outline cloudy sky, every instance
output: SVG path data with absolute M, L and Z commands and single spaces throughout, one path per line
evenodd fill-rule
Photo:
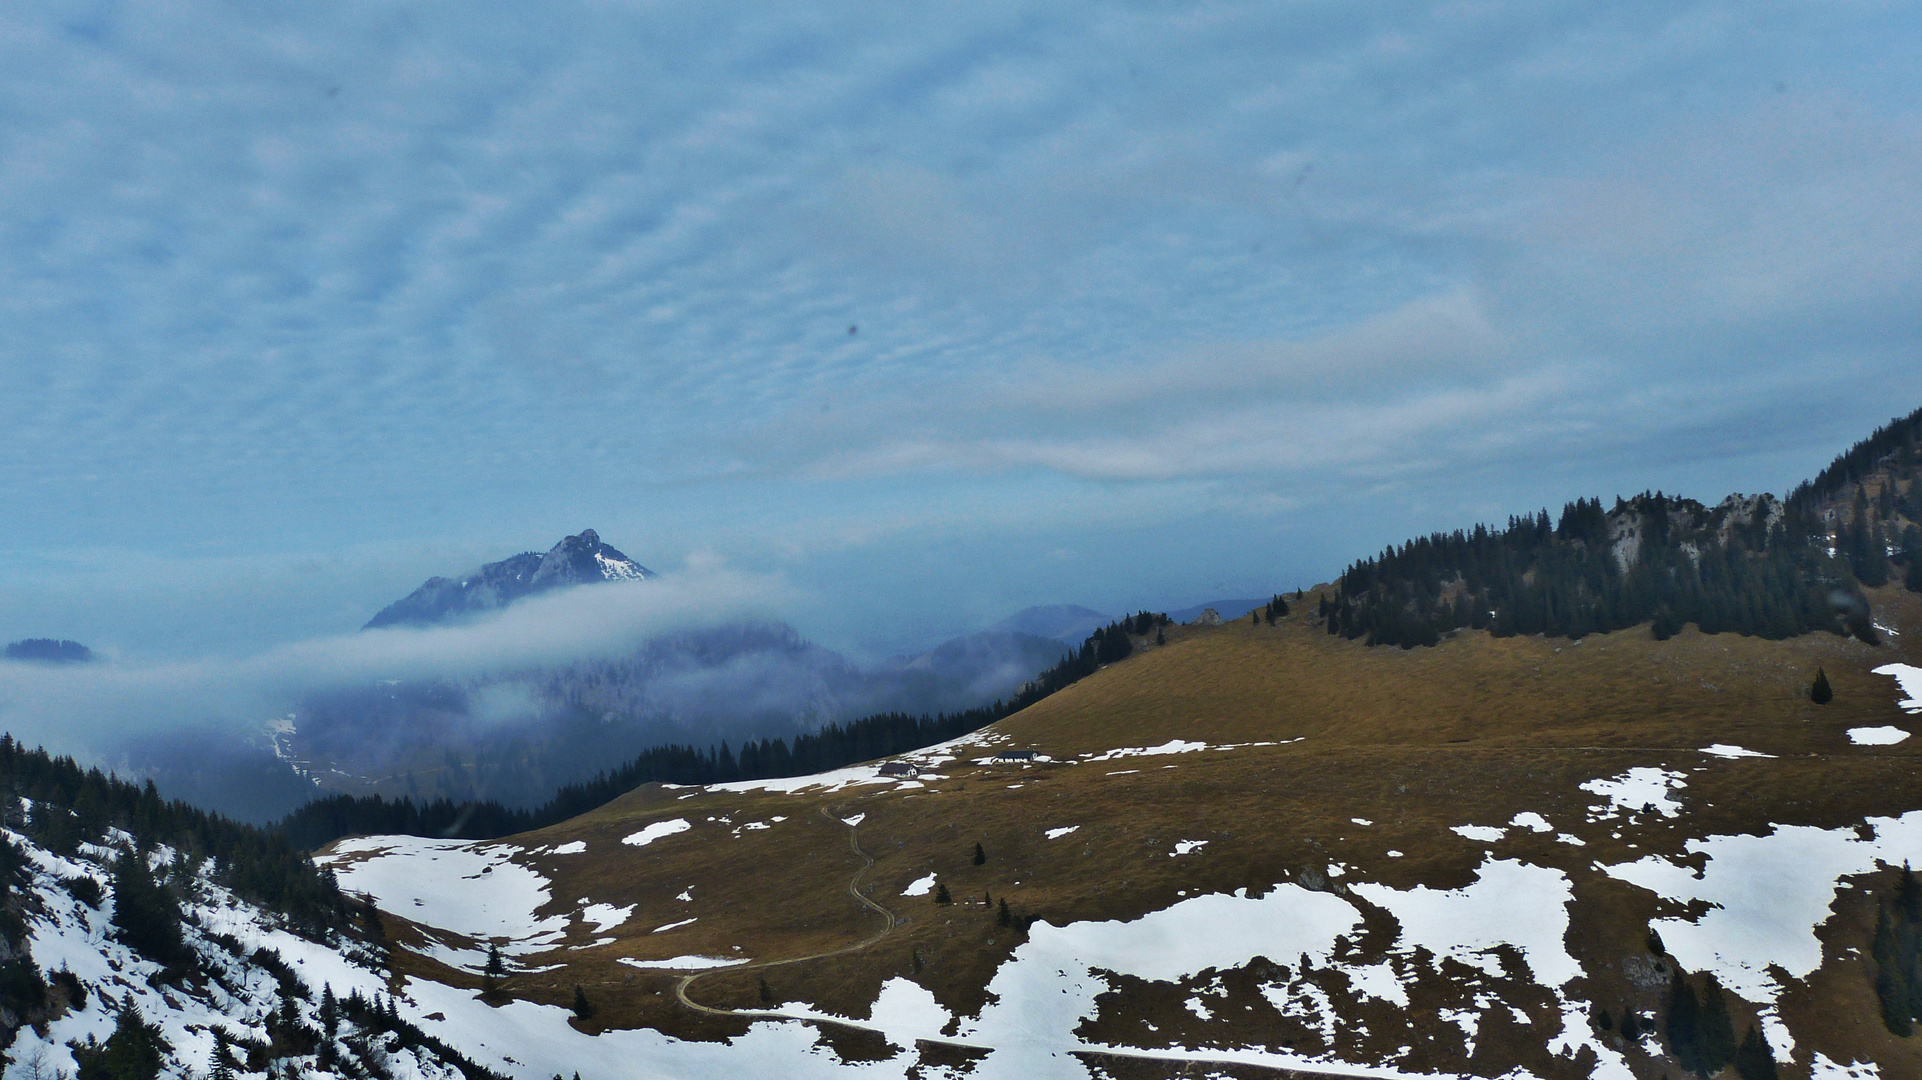
M 1701 495 L 1786 488 L 1878 423 L 1922 404 L 1922 13 L 1906 4 L 1245 3 L 1108 7 L 1020 4 L 435 3 L 334 5 L 20 0 L 0 7 L 0 637 L 70 636 L 133 658 L 256 651 L 351 629 L 431 573 L 452 573 L 589 527 L 654 570 L 726 566 L 771 583 L 768 605 L 832 645 L 883 650 L 973 628 L 1030 603 L 1163 608 L 1330 579 L 1346 561 L 1408 534 L 1648 487 Z

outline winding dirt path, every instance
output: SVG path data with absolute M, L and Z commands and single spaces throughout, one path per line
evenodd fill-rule
M 900 923 L 892 911 L 872 900 L 861 891 L 860 881 L 875 862 L 859 845 L 857 827 L 839 818 L 824 805 L 817 808 L 823 816 L 846 826 L 849 848 L 863 863 L 848 882 L 847 892 L 867 908 L 882 916 L 885 925 L 862 941 L 835 949 L 776 960 L 759 961 L 686 974 L 675 982 L 674 991 L 677 1000 L 686 1007 L 707 1015 L 780 1019 L 818 1023 L 836 1023 L 865 1030 L 874 1030 L 855 1021 L 837 1021 L 814 1017 L 798 1016 L 774 1010 L 735 1009 L 710 1007 L 693 1000 L 689 994 L 690 987 L 701 978 L 724 971 L 729 973 L 769 969 L 857 952 L 873 946 L 889 935 Z

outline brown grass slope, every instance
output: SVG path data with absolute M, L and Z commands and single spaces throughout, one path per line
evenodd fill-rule
M 1350 877 L 1395 886 L 1464 887 L 1486 854 L 1564 869 L 1576 887 L 1567 946 L 1586 972 L 1576 996 L 1652 1011 L 1659 995 L 1632 982 L 1650 919 L 1679 913 L 1595 868 L 1656 853 L 1682 857 L 1686 839 L 1794 824 L 1835 828 L 1922 808 L 1921 738 L 1888 748 L 1850 745 L 1850 726 L 1922 727 L 1896 707 L 1895 683 L 1872 667 L 1918 656 L 1905 642 L 1922 640 L 1922 598 L 1889 588 L 1874 594 L 1878 620 L 1903 632 L 1882 649 L 1823 633 L 1781 642 L 1689 631 L 1663 643 L 1639 629 L 1573 642 L 1462 633 L 1429 650 L 1376 649 L 1330 636 L 1301 614 L 1273 626 L 1188 627 L 997 725 L 1003 745 L 1037 749 L 1054 763 L 951 766 L 927 784 L 787 792 L 642 789 L 588 815 L 514 840 L 530 846 L 586 841 L 586 855 L 525 857 L 553 880 L 556 912 L 580 897 L 638 908 L 605 944 L 541 957 L 561 969 L 511 976 L 506 994 L 566 1005 L 579 983 L 600 1008 L 595 1026 L 651 1026 L 692 1038 L 738 1033 L 745 1021 L 693 1012 L 675 1000 L 675 975 L 621 966 L 619 957 L 749 956 L 757 965 L 704 974 L 686 989 L 710 1007 L 764 1008 L 763 980 L 773 996 L 859 1019 L 889 977 L 914 978 L 957 1015 L 980 1011 L 989 979 L 1022 938 L 996 922 L 982 895 L 1053 922 L 1135 918 L 1201 892 L 1320 882 L 1331 862 L 1351 866 Z M 1230 1007 L 1206 1022 L 1182 1006 L 1193 987 L 1121 980 L 1080 1034 L 1094 1042 L 1139 1047 L 1271 1046 L 1371 1063 L 1395 1054 L 1398 1067 L 1498 1075 L 1519 1065 L 1546 1077 L 1584 1075 L 1586 1067 L 1549 1055 L 1545 1043 L 1560 1024 L 1549 995 L 1523 978 L 1493 981 L 1472 969 L 1415 980 L 1405 1012 L 1334 981 L 1324 987 L 1345 1021 L 1334 1040 L 1267 1005 L 1258 992 L 1262 971 L 1220 974 Z M 1781 1001 L 1800 1048 L 1785 1077 L 1805 1076 L 1810 1051 L 1881 1064 L 1884 1076 L 1922 1076 L 1921 1040 L 1897 1040 L 1880 1027 L 1865 951 L 1875 912 L 1858 890 L 1842 890 L 1824 928 L 1825 966 Z M 1581 784 L 1643 764 L 1686 771 L 1685 815 L 1590 824 Z M 875 862 L 858 881 L 902 923 L 871 947 L 825 959 L 780 963 L 862 942 L 882 923 L 847 890 L 861 866 L 838 820 L 860 813 L 859 844 Z M 1491 848 L 1448 831 L 1458 824 L 1502 825 L 1522 810 L 1540 812 L 1587 847 L 1515 828 Z M 1175 739 L 1256 746 L 1089 762 L 1078 757 Z M 1459 1029 L 1436 1016 L 1490 994 L 1472 1056 Z M 1393 922 L 1380 912 L 1350 946 L 1362 962 L 1393 944 Z M 641 849 L 619 843 L 648 822 L 679 816 L 695 827 Z M 900 896 L 905 885 L 933 869 L 954 890 L 955 906 Z M 397 950 L 400 971 L 458 983 L 472 979 Z M 1638 1076 L 1679 1075 L 1671 1060 L 1626 1048 Z M 1816 707 L 1805 692 L 1818 664 L 1836 687 L 1835 702 Z M 1776 758 L 1726 760 L 1699 753 L 1712 743 L 1734 743 Z M 1208 840 L 1201 853 L 1170 859 L 1173 842 Z M 1080 825 L 1078 832 L 1051 842 L 1044 829 Z M 1755 1012 L 1735 1001 L 1738 1035 Z M 696 923 L 658 935 L 653 928 L 692 917 Z M 879 1052 L 854 1037 L 843 1053 Z M 591 945 L 587 927 L 565 944 Z

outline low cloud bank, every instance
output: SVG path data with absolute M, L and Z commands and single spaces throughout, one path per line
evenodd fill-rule
M 619 656 L 652 637 L 763 616 L 788 598 L 787 587 L 775 579 L 695 562 L 684 572 L 648 582 L 615 582 L 530 598 L 484 620 L 450 627 L 385 629 L 309 639 L 249 655 L 146 664 L 113 663 L 63 668 L 0 662 L 0 727 L 25 742 L 95 760 L 110 755 L 130 740 L 147 740 L 172 730 L 213 728 L 251 735 L 311 694 L 342 688 L 435 679 L 454 680 Z M 489 702 L 475 718 L 512 713 L 511 702 Z

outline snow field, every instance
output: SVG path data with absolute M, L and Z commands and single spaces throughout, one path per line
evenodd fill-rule
M 1778 964 L 1791 978 L 1802 979 L 1821 965 L 1822 950 L 1814 929 L 1827 919 L 1839 879 L 1874 871 L 1879 863 L 1898 864 L 1922 849 L 1922 810 L 1894 818 L 1868 818 L 1873 839 L 1863 840 L 1854 827 L 1829 830 L 1800 826 L 1777 826 L 1766 836 L 1717 836 L 1686 842 L 1687 851 L 1708 856 L 1699 878 L 1693 868 L 1653 855 L 1631 863 L 1602 867 L 1607 874 L 1679 903 L 1705 901 L 1713 906 L 1698 920 L 1674 918 L 1654 922 L 1671 954 L 1688 969 L 1713 971 L 1725 986 L 1751 1001 L 1771 1004 L 1782 989 L 1767 969 Z
M 936 881 L 936 874 L 931 873 L 910 883 L 903 891 L 901 895 L 908 897 L 917 897 L 927 895 L 932 891 Z
M 1073 833 L 1078 830 L 1080 826 L 1076 825 L 1049 829 L 1044 832 L 1045 838 L 1051 840 L 1058 839 L 1062 837 Z
M 511 859 L 520 849 L 511 845 L 403 836 L 374 836 L 342 840 L 331 853 L 316 858 L 316 863 L 333 869 L 343 890 L 370 895 L 380 907 L 431 927 L 475 939 L 502 939 L 502 951 L 513 956 L 556 946 L 567 931 L 568 914 L 538 917 L 535 912 L 551 903 L 548 879 Z

